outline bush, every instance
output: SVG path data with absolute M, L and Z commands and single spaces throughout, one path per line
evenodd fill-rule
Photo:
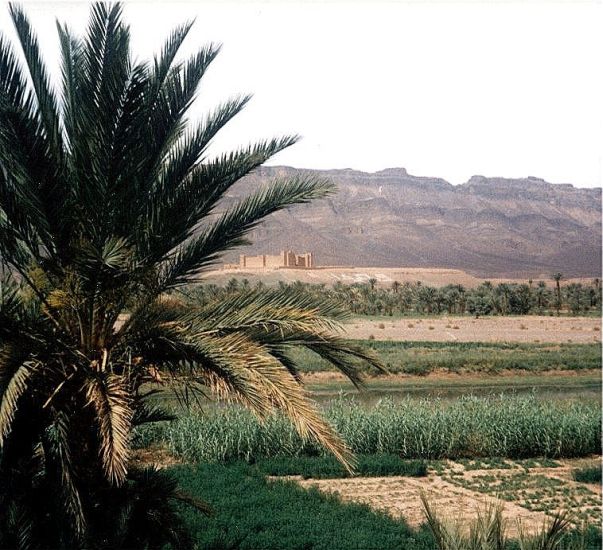
M 586 483 L 595 483 L 602 484 L 602 472 L 601 465 L 597 465 L 599 466 L 587 467 L 573 470 L 572 475 L 574 480 L 579 482 Z

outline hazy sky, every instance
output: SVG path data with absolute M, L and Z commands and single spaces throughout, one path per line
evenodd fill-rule
M 198 117 L 229 96 L 249 92 L 255 95 L 249 107 L 228 126 L 214 144 L 217 152 L 257 139 L 285 133 L 300 133 L 304 140 L 269 163 L 308 168 L 353 168 L 372 172 L 388 167 L 406 167 L 411 174 L 443 177 L 453 183 L 462 183 L 474 174 L 510 177 L 537 176 L 553 182 L 568 182 L 580 187 L 603 185 L 603 2 L 261 2 L 129 2 L 124 11 L 133 33 L 133 50 L 142 59 L 157 51 L 171 28 L 186 19 L 197 17 L 184 51 L 191 52 L 208 41 L 222 42 L 224 48 L 207 75 L 191 118 Z M 70 22 L 75 29 L 84 30 L 88 8 L 84 2 L 24 2 L 54 72 L 58 67 L 58 45 L 54 17 Z M 13 36 L 5 5 L 1 5 L 0 28 Z

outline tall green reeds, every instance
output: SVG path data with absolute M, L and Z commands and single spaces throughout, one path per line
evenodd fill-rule
M 325 408 L 326 417 L 354 452 L 360 454 L 395 454 L 403 458 L 431 459 L 494 456 L 513 458 L 546 457 L 572 457 L 600 453 L 601 443 L 601 409 L 596 401 L 572 402 L 541 400 L 534 396 L 516 396 L 503 395 L 496 397 L 464 397 L 452 402 L 433 400 L 381 401 L 373 408 L 366 408 L 355 400 L 337 399 Z M 228 406 L 204 413 L 193 412 L 172 423 L 158 426 L 138 434 L 140 445 L 162 440 L 173 453 L 193 461 L 225 461 L 242 459 L 249 461 L 263 457 L 286 456 L 310 456 L 324 454 L 315 444 L 300 438 L 285 418 L 273 416 L 262 424 L 252 415 L 238 407 Z

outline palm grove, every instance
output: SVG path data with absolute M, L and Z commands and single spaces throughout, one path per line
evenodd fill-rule
M 291 283 L 279 282 L 279 288 L 305 292 L 319 299 L 330 299 L 347 304 L 351 312 L 357 315 L 436 315 L 440 314 L 461 315 L 465 314 L 482 315 L 575 314 L 600 314 L 602 301 L 601 280 L 596 277 L 590 284 L 572 283 L 552 288 L 542 280 L 519 283 L 502 283 L 496 284 L 486 281 L 471 289 L 459 284 L 450 284 L 440 287 L 435 287 L 419 282 L 393 282 L 381 285 L 377 279 L 370 279 L 365 283 L 344 284 L 338 281 L 330 287 L 324 284 L 310 284 L 297 281 Z M 235 293 L 242 289 L 249 289 L 252 285 L 248 279 L 231 278 L 224 286 L 210 284 L 190 289 L 189 293 L 197 302 L 202 303 Z M 260 281 L 255 284 L 256 290 L 265 288 L 264 283 Z
M 120 5 L 94 4 L 83 38 L 59 22 L 62 80 L 53 87 L 29 21 L 19 7 L 9 7 L 21 53 L 3 36 L 0 41 L 0 246 L 2 276 L 0 290 L 0 511 L 0 547 L 160 547 L 167 542 L 186 546 L 187 537 L 172 502 L 181 502 L 203 509 L 203 505 L 182 493 L 165 471 L 132 467 L 129 441 L 135 426 L 171 417 L 152 403 L 153 394 L 168 387 L 185 402 L 208 387 L 218 396 L 236 399 L 263 417 L 278 409 L 288 416 L 302 436 L 316 440 L 349 465 L 350 452 L 310 402 L 301 385 L 291 348 L 302 347 L 323 357 L 359 384 L 359 363 L 379 364 L 370 354 L 339 339 L 333 331 L 347 313 L 327 297 L 311 296 L 299 289 L 241 289 L 219 299 L 193 303 L 177 290 L 196 281 L 227 250 L 245 243 L 245 233 L 273 211 L 326 196 L 333 190 L 328 182 L 308 177 L 273 182 L 229 209 L 221 208 L 221 198 L 234 183 L 279 151 L 295 143 L 296 137 L 273 138 L 217 157 L 208 157 L 207 148 L 215 134 L 244 107 L 249 97 L 238 97 L 218 106 L 198 124 L 187 124 L 186 115 L 203 75 L 219 51 L 211 44 L 183 62 L 176 55 L 192 24 L 187 23 L 173 30 L 157 56 L 148 62 L 134 62 L 129 45 L 130 31 L 123 21 Z

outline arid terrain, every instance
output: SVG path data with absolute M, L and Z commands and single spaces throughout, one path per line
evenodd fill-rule
M 227 262 L 236 260 L 239 254 L 273 254 L 286 248 L 314 252 L 317 265 L 394 266 L 440 267 L 465 270 L 479 276 L 500 277 L 540 277 L 559 271 L 568 276 L 596 276 L 601 273 L 601 189 L 580 189 L 568 184 L 552 184 L 535 177 L 515 179 L 475 176 L 462 185 L 453 185 L 442 179 L 411 175 L 403 168 L 393 168 L 371 173 L 348 170 L 303 170 L 282 166 L 260 168 L 230 190 L 224 202 L 225 206 L 233 204 L 251 191 L 279 177 L 292 178 L 306 173 L 331 180 L 337 187 L 337 192 L 329 198 L 276 213 L 249 234 L 253 245 L 228 254 Z
M 331 285 L 337 282 L 345 284 L 366 283 L 371 279 L 377 280 L 376 286 L 388 287 L 395 281 L 402 283 L 414 283 L 419 282 L 425 285 L 439 287 L 451 284 L 458 284 L 469 288 L 477 286 L 487 280 L 495 285 L 502 282 L 515 283 L 529 283 L 529 278 L 488 278 L 475 276 L 465 271 L 457 269 L 434 268 L 378 267 L 340 267 L 336 266 L 326 267 L 320 267 L 315 269 L 253 269 L 249 268 L 241 269 L 219 269 L 208 272 L 204 277 L 204 281 L 224 285 L 230 278 L 247 279 L 253 284 L 261 280 L 264 284 L 273 285 L 281 281 L 288 283 L 298 281 L 306 283 Z M 574 282 L 590 284 L 593 278 L 584 277 L 563 279 L 562 284 Z M 543 280 L 551 287 L 555 284 L 551 277 L 551 273 L 543 273 L 538 277 L 534 277 L 532 281 Z
M 466 316 L 454 316 L 411 318 L 384 318 L 379 320 L 368 318 L 356 318 L 345 326 L 345 336 L 352 339 L 364 340 L 368 339 L 389 340 L 472 342 L 511 342 L 534 343 L 589 343 L 601 341 L 601 319 L 593 317 L 570 317 L 526 316 L 490 316 L 477 318 Z

